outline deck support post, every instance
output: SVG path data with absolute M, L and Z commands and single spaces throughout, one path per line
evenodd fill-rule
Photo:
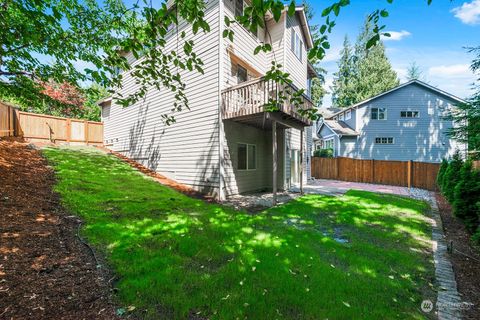
M 272 186 L 273 192 L 272 201 L 272 205 L 275 206 L 277 202 L 277 145 L 276 124 L 276 120 L 272 120 L 272 153 L 273 173 Z
M 300 131 L 300 194 L 302 195 L 304 194 L 303 185 L 303 177 L 304 157 L 303 153 L 304 143 L 304 130 L 303 127 Z

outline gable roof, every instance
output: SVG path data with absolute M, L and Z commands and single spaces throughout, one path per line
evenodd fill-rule
M 307 47 L 307 49 L 311 49 L 313 46 L 313 40 L 308 22 L 308 20 L 305 13 L 305 9 L 304 5 L 302 5 L 296 7 L 296 13 L 298 16 L 300 20 L 301 26 L 304 33 L 305 38 Z
M 339 137 L 344 136 L 355 136 L 359 135 L 359 133 L 349 126 L 343 121 L 331 120 L 324 120 L 322 124 L 320 126 L 318 130 L 319 133 L 323 125 L 327 127 Z
M 466 103 L 466 101 L 454 95 L 435 87 L 428 84 L 422 81 L 414 79 L 399 85 L 389 90 L 367 99 L 356 104 L 352 105 L 337 112 L 330 116 L 328 119 L 330 119 L 347 110 L 357 108 L 371 101 L 381 97 L 389 94 L 395 91 L 410 85 L 415 84 L 419 85 L 427 89 L 435 92 L 443 96 L 455 101 L 459 103 Z

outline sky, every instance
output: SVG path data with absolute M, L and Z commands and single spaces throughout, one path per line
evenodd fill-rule
M 331 47 L 322 63 L 322 67 L 328 71 L 325 87 L 329 92 L 332 84 L 333 74 L 338 69 L 337 63 L 345 35 L 349 36 L 351 43 L 354 43 L 366 16 L 374 10 L 379 9 L 388 9 L 389 17 L 383 19 L 386 29 L 392 36 L 388 39 L 384 39 L 387 55 L 394 69 L 397 73 L 402 83 L 406 81 L 405 77 L 408 66 L 414 61 L 422 71 L 426 81 L 430 84 L 457 96 L 461 98 L 466 98 L 472 94 L 472 84 L 476 78 L 469 68 L 473 57 L 464 47 L 480 46 L 480 0 L 433 0 L 432 5 L 427 5 L 427 0 L 394 0 L 391 5 L 385 0 L 351 0 L 351 4 L 343 9 L 336 19 L 336 25 L 330 37 Z M 315 16 L 311 24 L 322 24 L 321 12 L 330 1 L 320 0 L 309 0 L 315 11 Z M 331 106 L 331 94 L 324 97 L 323 106 Z

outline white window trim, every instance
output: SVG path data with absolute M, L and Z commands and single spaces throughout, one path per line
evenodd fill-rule
M 374 141 L 376 145 L 391 145 L 395 144 L 395 138 L 393 137 L 375 137 L 375 141 Z M 379 142 L 377 142 L 377 139 L 383 139 L 383 138 L 387 139 L 387 143 Z M 392 139 L 392 143 L 389 143 L 388 140 L 389 139 L 391 138 Z
M 387 108 L 385 107 L 372 107 L 370 111 L 370 120 L 375 120 L 382 121 L 387 120 Z M 385 110 L 384 113 L 384 117 L 383 119 L 379 119 L 379 111 L 378 111 L 379 109 L 383 109 Z M 373 119 L 372 116 L 373 109 L 377 109 L 377 115 L 377 119 Z
M 345 113 L 345 120 L 350 120 L 351 118 L 351 110 L 347 110 Z
M 296 57 L 301 61 L 303 60 L 304 50 L 304 44 L 302 39 L 293 28 L 292 26 L 291 28 L 291 50 Z M 293 44 L 292 42 L 293 39 Z
M 330 149 L 334 150 L 335 148 L 335 140 L 332 136 L 332 138 L 328 138 L 323 140 L 322 149 Z M 329 142 L 332 141 L 332 146 L 331 148 L 327 148 L 325 147 L 327 142 Z
M 255 144 L 241 142 L 237 142 L 237 170 L 240 171 L 256 171 L 258 166 L 257 159 L 257 145 Z M 239 155 L 238 154 L 238 145 L 245 145 L 246 147 L 246 169 L 239 169 L 238 166 Z M 255 148 L 255 168 L 253 169 L 249 169 L 248 160 L 248 146 L 254 146 Z
M 339 121 L 344 121 L 345 117 L 344 113 L 341 113 L 339 116 Z
M 420 118 L 420 112 L 417 110 L 401 110 L 400 113 L 400 118 L 403 119 L 416 119 Z M 401 114 L 403 112 L 412 112 L 412 114 L 413 116 L 413 112 L 417 112 L 418 116 L 416 117 L 409 117 L 405 116 L 407 117 L 402 117 Z

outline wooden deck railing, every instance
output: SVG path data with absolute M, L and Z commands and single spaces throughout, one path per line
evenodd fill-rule
M 284 101 L 278 104 L 278 111 L 282 112 L 289 115 L 294 118 L 303 122 L 307 125 L 311 125 L 311 121 L 299 112 L 299 109 L 309 110 L 314 108 L 313 102 L 304 94 L 299 95 L 298 99 L 294 99 L 298 105 L 292 102 L 295 93 L 300 90 L 291 84 L 279 84 L 272 80 L 265 80 L 264 77 L 244 82 L 238 85 L 233 86 L 223 91 L 222 94 L 223 103 L 222 114 L 223 119 L 228 119 L 260 113 L 267 111 L 264 106 L 273 101 Z

